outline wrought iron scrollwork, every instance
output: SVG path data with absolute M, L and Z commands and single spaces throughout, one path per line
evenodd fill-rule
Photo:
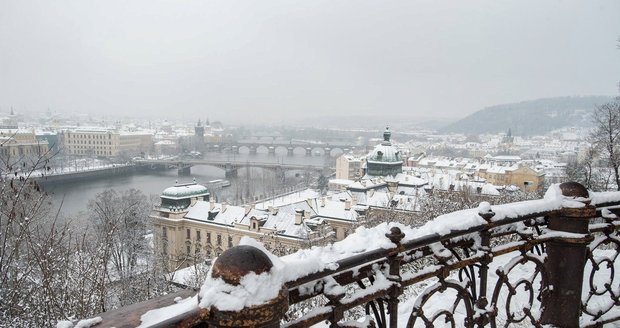
M 527 323 L 533 326 L 540 326 L 540 306 L 542 299 L 542 294 L 546 292 L 543 288 L 547 279 L 544 263 L 544 256 L 540 256 L 527 252 L 523 251 L 521 255 L 515 257 L 502 267 L 498 268 L 496 272 L 498 278 L 493 293 L 490 306 L 493 310 L 491 314 L 491 326 L 494 327 L 500 326 L 507 327 L 512 324 Z M 527 302 L 520 304 L 515 301 L 527 299 Z M 525 293 L 525 297 L 517 295 L 522 292 Z
M 438 320 L 443 318 L 443 322 L 437 326 L 442 327 L 474 327 L 474 322 L 470 319 L 474 317 L 474 307 L 472 299 L 468 291 L 469 285 L 469 281 L 459 282 L 455 280 L 440 278 L 438 282 L 428 287 L 423 293 L 418 296 L 408 320 L 407 328 L 415 328 L 416 322 L 420 322 L 426 327 L 435 327 Z M 456 294 L 454 298 L 454 302 L 448 307 L 435 310 L 431 314 L 424 310 L 425 305 L 429 304 L 429 301 L 435 297 L 440 297 L 449 290 L 454 291 Z
M 598 237 L 589 245 L 587 252 L 587 258 L 584 275 L 584 291 L 582 299 L 582 311 L 586 318 L 593 322 L 598 320 L 608 313 L 616 306 L 620 305 L 620 283 L 615 276 L 615 265 L 620 253 L 620 240 L 616 234 L 609 233 Z
M 373 315 L 375 325 L 379 328 L 387 328 L 386 310 L 387 300 L 383 298 L 377 298 L 366 303 L 365 308 L 365 315 Z M 360 288 L 366 289 L 366 285 L 360 280 L 358 280 L 357 283 Z M 368 279 L 371 285 L 374 283 L 374 277 L 370 276 Z

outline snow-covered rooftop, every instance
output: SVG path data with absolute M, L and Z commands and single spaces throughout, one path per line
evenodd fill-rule
M 161 198 L 174 199 L 174 200 L 192 197 L 207 196 L 209 193 L 208 189 L 204 186 L 199 184 L 193 183 L 189 183 L 187 184 L 182 184 L 176 185 L 172 187 L 166 188 L 162 193 Z

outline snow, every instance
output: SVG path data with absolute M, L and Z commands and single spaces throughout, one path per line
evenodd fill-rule
M 620 192 L 590 192 L 590 196 L 592 200 L 591 204 L 595 206 L 599 204 L 607 203 L 612 202 L 620 202 Z
M 81 320 L 76 324 L 74 328 L 88 328 L 96 325 L 102 322 L 102 318 L 100 317 L 93 317 L 95 318 Z
M 323 247 L 314 247 L 310 249 L 303 249 L 281 258 L 276 257 L 269 253 L 257 242 L 250 238 L 242 238 L 240 245 L 251 245 L 262 249 L 273 259 L 274 267 L 270 272 L 259 275 L 252 274 L 246 277 L 239 286 L 234 287 L 226 284 L 220 279 L 208 279 L 203 286 L 201 307 L 208 307 L 214 305 L 221 309 L 235 310 L 246 306 L 259 304 L 274 297 L 283 283 L 295 280 L 303 276 L 327 269 L 337 269 L 337 261 L 361 253 L 381 248 L 386 249 L 396 246 L 384 235 L 393 227 L 399 227 L 405 235 L 404 242 L 424 236 L 435 234 L 443 235 L 486 223 L 478 213 L 492 211 L 496 213 L 492 220 L 496 221 L 509 217 L 514 217 L 558 209 L 562 206 L 585 206 L 580 200 L 575 200 L 562 196 L 558 185 L 552 185 L 543 199 L 495 206 L 491 207 L 488 203 L 483 203 L 479 208 L 459 211 L 440 216 L 418 228 L 413 228 L 396 223 L 383 223 L 373 228 L 360 227 L 356 229 L 356 233 L 339 242 Z
M 74 325 L 73 324 L 71 321 L 64 320 L 57 322 L 56 328 L 73 328 Z
M 56 326 L 56 328 L 87 328 L 98 325 L 98 324 L 102 322 L 102 318 L 100 317 L 93 317 L 95 318 L 85 319 L 81 320 L 74 325 L 73 322 L 67 320 L 59 321 Z
M 260 274 L 251 273 L 242 278 L 239 285 L 235 286 L 227 284 L 220 278 L 215 279 L 209 274 L 200 291 L 200 308 L 208 308 L 214 306 L 223 311 L 235 311 L 243 308 L 262 304 L 275 298 L 284 284 L 310 274 L 328 269 L 333 270 L 338 268 L 337 261 L 362 253 L 378 249 L 389 249 L 395 246 L 385 235 L 393 227 L 399 227 L 405 235 L 403 242 L 433 234 L 443 235 L 486 223 L 479 213 L 495 212 L 492 221 L 499 221 L 508 217 L 521 216 L 555 210 L 563 207 L 582 208 L 590 198 L 573 198 L 563 196 L 557 183 L 549 188 L 543 199 L 492 206 L 484 201 L 478 208 L 459 211 L 440 216 L 420 227 L 415 228 L 396 223 L 384 223 L 372 228 L 360 227 L 351 235 L 339 242 L 326 246 L 300 250 L 295 253 L 279 258 L 269 252 L 256 240 L 246 237 L 241 238 L 240 245 L 250 245 L 258 248 L 268 255 L 273 263 L 273 268 L 268 272 Z M 534 272 L 521 269 L 515 252 L 512 257 L 504 256 L 493 262 L 489 271 L 491 281 L 496 281 L 498 272 L 514 266 L 519 266 L 517 273 L 523 280 Z M 184 300 L 161 311 L 144 315 L 142 327 L 148 327 L 147 323 L 162 319 L 164 313 L 171 315 L 196 308 L 196 301 Z M 369 288 L 357 292 L 343 299 L 343 303 L 352 302 L 358 298 L 388 287 L 392 284 L 381 272 L 375 271 L 375 284 Z M 319 208 L 315 202 L 306 201 L 294 202 L 292 197 L 280 204 L 288 203 L 278 212 L 294 212 L 296 208 L 307 209 Z M 342 294 L 345 290 L 330 277 L 323 280 L 325 293 L 335 295 Z M 603 202 L 620 197 L 618 193 L 607 194 L 591 193 L 593 201 Z M 581 234 L 546 232 L 543 236 L 552 237 L 583 238 Z M 433 249 L 437 254 L 442 255 L 447 251 L 437 244 Z M 305 315 L 328 312 L 330 307 L 323 307 Z M 415 297 L 404 303 L 411 309 L 415 303 Z M 311 293 L 315 283 L 304 286 Z M 332 211 L 330 207 L 326 206 L 325 212 Z M 425 270 L 433 270 L 438 267 L 432 266 Z M 439 306 L 443 302 L 439 301 L 432 304 Z M 336 204 L 345 202 L 332 201 Z
M 487 183 L 482 186 L 482 188 L 481 193 L 484 194 L 488 195 L 499 196 L 500 194 L 496 187 L 495 187 L 491 184 Z
M 333 306 L 323 306 L 321 307 L 317 307 L 312 309 L 307 313 L 301 317 L 290 322 L 286 323 L 283 324 L 282 327 L 287 327 L 305 320 L 308 318 L 310 318 L 331 312 L 334 308 Z M 312 326 L 314 327 L 323 327 L 323 323 Z M 329 324 L 328 326 L 325 327 L 329 327 Z
M 270 271 L 259 274 L 252 272 L 241 278 L 239 285 L 235 286 L 225 283 L 222 278 L 213 278 L 210 271 L 199 293 L 201 300 L 199 306 L 202 308 L 209 308 L 213 306 L 223 311 L 237 311 L 243 308 L 262 304 L 275 298 L 278 294 L 283 285 L 286 272 L 285 264 L 277 257 L 266 250 L 262 244 L 248 237 L 243 237 L 240 242 L 240 245 L 247 245 L 255 247 L 267 254 L 272 262 L 273 266 Z
M 320 195 L 317 191 L 311 189 L 307 189 L 279 196 L 256 204 L 255 207 L 257 209 L 261 209 L 266 210 L 270 207 L 278 207 L 292 204 L 319 197 Z
M 147 312 L 141 316 L 141 323 L 137 328 L 147 328 L 169 319 L 192 311 L 197 308 L 198 301 L 197 296 L 193 296 L 179 301 L 174 304 L 169 306 L 151 310 Z
M 368 295 L 370 295 L 378 291 L 382 290 L 386 290 L 394 284 L 396 283 L 389 280 L 379 271 L 375 270 L 375 280 L 372 285 L 367 287 L 364 289 L 360 289 L 358 290 L 350 296 L 343 299 L 341 301 L 342 304 L 347 304 L 352 303 L 359 299 L 361 299 Z
M 162 193 L 162 198 L 177 199 L 186 198 L 190 196 L 201 196 L 206 195 L 209 193 L 207 188 L 199 184 L 192 183 L 186 184 L 178 185 L 171 187 L 165 189 Z

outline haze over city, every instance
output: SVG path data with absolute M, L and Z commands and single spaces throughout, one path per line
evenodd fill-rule
M 7 112 L 12 108 L 21 113 L 38 113 L 50 108 L 55 111 L 103 115 L 134 115 L 164 118 L 173 113 L 178 118 L 210 117 L 217 120 L 251 123 L 281 122 L 319 116 L 363 116 L 385 113 L 414 117 L 459 118 L 487 106 L 553 96 L 616 95 L 620 69 L 618 42 L 620 2 L 616 1 L 448 1 L 444 2 L 428 1 L 185 1 L 3 1 L 0 5 L 0 111 Z
M 0 328 L 219 327 L 273 328 L 526 327 L 620 327 L 620 113 L 620 1 L 534 0 L 515 1 L 223 0 L 61 0 L 0 0 Z

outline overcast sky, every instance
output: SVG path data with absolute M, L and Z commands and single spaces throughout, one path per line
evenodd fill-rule
M 487 106 L 544 97 L 580 95 L 617 95 L 620 78 L 620 1 L 537 1 L 388 1 L 333 1 L 266 1 L 159 1 L 151 0 L 59 1 L 0 0 L 0 112 L 7 112 L 11 105 L 21 111 L 42 111 L 48 108 L 64 112 L 124 114 L 132 112 L 179 118 L 204 117 L 226 121 L 237 119 L 265 121 L 313 115 L 367 115 L 387 113 L 429 117 L 461 117 Z

